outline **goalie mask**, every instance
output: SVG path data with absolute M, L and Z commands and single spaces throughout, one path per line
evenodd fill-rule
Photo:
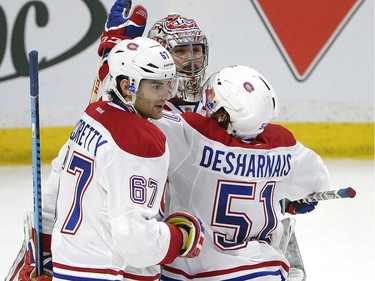
M 134 39 L 124 40 L 118 43 L 110 52 L 108 57 L 109 75 L 109 81 L 106 88 L 115 92 L 122 102 L 129 104 L 118 91 L 118 87 L 116 79 L 120 76 L 125 76 L 129 81 L 129 89 L 132 93 L 132 100 L 131 104 L 134 104 L 141 81 L 144 79 L 159 81 L 161 85 L 165 85 L 168 89 L 169 95 L 171 99 L 177 93 L 178 82 L 175 76 L 176 71 L 174 62 L 169 52 L 157 42 L 148 38 L 142 37 L 138 37 Z
M 200 85 L 204 82 L 206 70 L 208 62 L 208 45 L 206 37 L 193 19 L 188 19 L 176 14 L 172 14 L 155 23 L 148 33 L 148 37 L 158 42 L 168 50 L 173 56 L 176 66 L 177 73 L 176 74 L 179 81 L 179 88 L 177 93 L 177 97 L 182 99 L 187 102 L 197 102 L 202 100 L 202 97 L 200 93 Z
M 203 101 L 209 116 L 219 109 L 223 107 L 230 117 L 229 125 L 227 129 L 228 133 L 235 137 L 238 137 L 246 141 L 250 141 L 260 134 L 272 119 L 278 116 L 278 105 L 275 93 L 268 81 L 258 72 L 250 68 L 244 66 L 236 65 L 224 69 L 212 75 L 205 83 L 202 88 Z

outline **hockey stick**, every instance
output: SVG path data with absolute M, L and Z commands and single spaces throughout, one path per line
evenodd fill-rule
M 40 154 L 39 111 L 39 92 L 38 69 L 38 52 L 34 50 L 29 53 L 30 88 L 31 108 L 31 118 L 32 140 L 32 160 L 33 182 L 33 192 L 34 214 L 34 226 L 36 234 L 36 261 L 37 276 L 41 276 L 43 273 L 42 250 L 42 211 L 41 207 L 42 203 L 41 192 L 41 171 Z
M 354 198 L 356 195 L 356 191 L 351 187 L 346 187 L 348 188 L 343 188 L 341 189 L 328 191 L 318 192 L 313 193 L 302 199 L 296 201 L 296 202 L 301 203 L 307 203 L 320 201 L 334 199 L 350 198 Z
M 90 103 L 97 101 L 97 98 L 99 90 L 100 84 L 99 73 L 98 73 L 100 68 L 102 65 L 102 61 L 101 57 L 100 57 L 97 64 L 96 71 L 96 77 L 95 77 L 91 92 L 90 99 Z

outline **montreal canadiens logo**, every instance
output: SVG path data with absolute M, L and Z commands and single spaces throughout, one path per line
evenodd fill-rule
M 127 45 L 127 49 L 132 50 L 134 51 L 138 49 L 139 45 L 135 43 L 130 43 Z
M 243 85 L 244 89 L 248 92 L 250 93 L 254 91 L 254 88 L 252 84 L 248 82 L 245 82 Z

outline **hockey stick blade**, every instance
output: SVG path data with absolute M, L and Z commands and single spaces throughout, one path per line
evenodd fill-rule
M 302 199 L 296 201 L 299 203 L 307 203 L 320 201 L 333 199 L 354 198 L 356 195 L 356 190 L 351 187 L 346 187 L 348 188 L 343 188 L 341 189 L 328 191 L 318 192 L 313 193 Z

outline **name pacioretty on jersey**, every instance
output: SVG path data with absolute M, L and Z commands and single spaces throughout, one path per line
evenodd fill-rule
M 70 136 L 70 140 L 76 143 L 80 146 L 87 150 L 89 152 L 96 156 L 97 150 L 98 148 L 108 142 L 107 140 L 102 140 L 103 136 L 93 127 L 87 123 L 82 119 L 80 119 L 71 135 Z

